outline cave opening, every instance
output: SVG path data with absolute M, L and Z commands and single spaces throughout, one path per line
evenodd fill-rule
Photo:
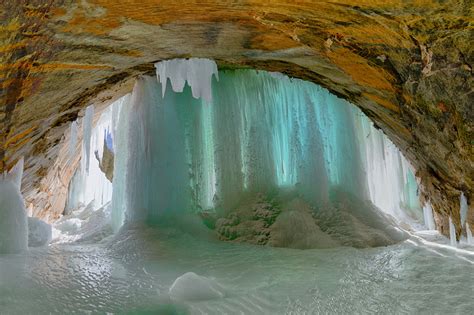
M 137 78 L 133 91 L 98 112 L 92 103 L 77 121 L 72 122 L 63 142 L 62 158 L 76 161 L 62 217 L 49 227 L 38 221 L 31 239 L 50 246 L 31 247 L 29 253 L 0 260 L 0 269 L 11 271 L 1 276 L 0 288 L 11 302 L 20 298 L 6 290 L 7 285 L 31 298 L 28 303 L 8 303 L 12 312 L 20 312 L 34 305 L 41 311 L 112 313 L 221 313 L 303 313 L 396 312 L 402 308 L 407 312 L 418 312 L 428 302 L 440 309 L 450 310 L 445 301 L 434 300 L 440 289 L 426 290 L 415 298 L 413 294 L 426 288 L 413 275 L 425 272 L 435 285 L 449 281 L 445 271 L 435 269 L 439 263 L 468 274 L 474 262 L 471 239 L 463 239 L 458 243 L 455 235 L 448 239 L 437 233 L 430 203 L 421 204 L 414 169 L 392 142 L 356 107 L 312 83 L 270 72 L 251 70 L 219 70 L 212 60 L 191 58 L 166 61 L 156 64 L 157 76 L 142 76 Z M 460 294 L 447 297 L 453 303 L 465 303 L 467 309 L 472 278 L 457 279 Z M 42 301 L 38 292 L 47 282 L 48 298 Z M 58 287 L 67 298 L 59 299 Z M 18 275 L 25 281 L 16 282 Z

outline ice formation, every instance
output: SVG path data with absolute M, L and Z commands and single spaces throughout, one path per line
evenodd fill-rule
M 464 225 L 466 221 L 468 209 L 467 199 L 464 194 L 465 193 L 461 192 L 460 197 L 460 212 L 461 226 L 465 226 Z
M 71 124 L 70 129 L 69 148 L 69 155 L 71 159 L 75 154 L 76 152 L 77 141 L 78 135 L 78 130 L 77 121 L 73 121 Z
M 213 74 L 218 80 L 218 71 L 216 63 L 212 60 L 201 58 L 192 58 L 188 59 L 173 59 L 159 62 L 155 64 L 158 81 L 161 83 L 162 89 L 162 97 L 165 96 L 167 81 L 169 77 L 171 85 L 174 92 L 182 92 L 187 81 L 192 90 L 192 94 L 194 98 L 201 98 L 208 103 L 210 103 L 212 99 L 212 92 L 211 87 Z
M 474 241 L 472 232 L 468 223 L 466 223 L 467 242 L 468 244 L 473 245 L 474 245 Z
M 225 297 L 224 288 L 214 280 L 198 275 L 192 272 L 187 272 L 175 280 L 169 290 L 170 299 L 177 301 L 200 301 L 216 299 Z
M 457 245 L 456 230 L 454 223 L 453 224 L 452 219 L 453 218 L 449 217 L 449 229 L 450 241 L 450 245 L 454 247 Z
M 82 154 L 81 163 L 82 171 L 84 174 L 89 172 L 90 159 L 91 133 L 93 125 L 94 107 L 95 106 L 91 105 L 86 108 L 82 123 L 83 138 L 82 147 Z
M 197 99 L 193 88 L 184 88 L 183 79 L 194 81 L 185 75 L 190 69 L 199 69 L 192 61 L 166 61 L 156 65 L 161 87 L 155 78 L 143 77 L 138 80 L 131 95 L 122 100 L 114 133 L 116 158 L 113 184 L 112 215 L 116 230 L 123 222 L 144 221 L 156 222 L 163 213 L 211 209 L 215 211 L 225 211 L 237 205 L 245 195 L 256 193 L 271 193 L 284 189 L 296 189 L 303 198 L 316 205 L 328 202 L 334 186 L 362 200 L 369 200 L 386 212 L 401 221 L 409 224 L 422 219 L 420 206 L 417 200 L 417 186 L 411 168 L 402 155 L 382 133 L 375 130 L 369 120 L 358 109 L 314 84 L 298 80 L 281 80 L 263 72 L 247 71 L 221 72 L 219 81 L 212 89 L 212 104 L 205 104 L 207 98 Z M 208 78 L 216 70 L 208 65 L 200 76 Z M 178 94 L 164 89 L 168 76 Z
M 6 172 L 0 176 L 0 254 L 13 253 L 21 252 L 28 249 L 28 221 L 23 198 L 20 191 L 23 171 L 23 158 L 21 158 L 13 168 L 8 173 Z
M 83 121 L 84 135 L 89 140 L 83 140 L 82 154 L 81 161 L 86 161 L 80 165 L 84 166 L 76 171 L 69 185 L 68 198 L 66 208 L 66 214 L 74 210 L 89 205 L 92 201 L 94 209 L 98 209 L 110 202 L 112 195 L 112 184 L 100 168 L 100 162 L 97 160 L 96 155 L 100 158 L 103 154 L 104 148 L 104 143 L 113 150 L 113 137 L 110 135 L 113 128 L 112 121 L 112 112 L 114 107 L 119 106 L 119 102 L 104 110 L 95 126 L 92 128 L 93 107 L 88 107 Z
M 435 230 L 435 226 L 432 208 L 431 204 L 428 201 L 423 208 L 424 223 L 425 227 L 429 230 Z
M 419 200 L 417 190 L 417 184 L 412 167 L 397 148 L 381 131 L 374 128 L 372 123 L 366 117 L 361 114 L 356 114 L 356 122 L 359 139 L 358 140 L 362 149 L 364 168 L 366 172 L 370 199 L 374 204 L 382 210 L 403 222 L 409 223 L 412 225 L 423 220 L 421 214 Z M 425 225 L 429 229 L 434 230 L 434 222 L 430 214 L 431 208 L 429 205 L 426 209 Z
M 112 233 L 110 203 L 108 203 L 99 208 L 95 204 L 93 201 L 86 206 L 80 206 L 58 220 L 54 225 L 54 232 L 53 243 L 83 242 L 92 243 L 97 243 Z
M 50 243 L 52 239 L 52 226 L 49 224 L 37 218 L 29 217 L 28 220 L 28 247 L 37 247 L 44 246 Z

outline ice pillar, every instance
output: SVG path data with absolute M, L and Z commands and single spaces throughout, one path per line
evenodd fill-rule
M 455 247 L 457 245 L 456 230 L 454 223 L 452 221 L 451 217 L 449 217 L 449 226 L 450 242 L 451 246 Z
M 28 246 L 28 228 L 27 217 L 23 197 L 20 192 L 23 169 L 23 158 L 21 158 L 15 166 L 10 171 L 0 175 L 0 254 L 18 253 L 27 250 Z

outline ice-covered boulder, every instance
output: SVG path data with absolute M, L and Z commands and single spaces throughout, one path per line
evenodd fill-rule
M 37 218 L 29 217 L 28 220 L 28 247 L 38 247 L 46 245 L 50 243 L 52 239 L 52 226 L 49 224 Z
M 0 175 L 0 254 L 17 253 L 27 250 L 28 244 L 27 217 L 23 198 L 20 191 L 22 175 L 23 173 L 23 159 L 21 159 L 10 172 Z
M 197 301 L 217 299 L 225 297 L 225 293 L 223 287 L 215 281 L 192 272 L 187 272 L 176 279 L 169 290 L 170 299 L 178 301 Z

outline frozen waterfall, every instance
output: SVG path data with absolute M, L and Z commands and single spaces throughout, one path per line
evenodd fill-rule
M 334 188 L 354 195 L 363 200 L 370 200 L 378 207 L 398 220 L 410 224 L 423 221 L 417 194 L 417 184 L 410 166 L 399 151 L 381 132 L 376 130 L 361 111 L 312 83 L 294 79 L 276 77 L 265 72 L 247 71 L 219 72 L 219 83 L 211 78 L 217 75 L 215 64 L 201 60 L 175 60 L 156 64 L 158 78 L 144 77 L 138 79 L 133 92 L 122 99 L 114 130 L 116 156 L 112 203 L 114 224 L 117 229 L 123 222 L 143 221 L 156 222 L 160 215 L 171 212 L 208 210 L 221 212 L 233 208 L 246 195 L 254 193 L 272 193 L 284 189 L 296 189 L 300 195 L 313 204 L 323 204 L 328 201 Z M 170 77 L 172 90 L 165 88 Z

